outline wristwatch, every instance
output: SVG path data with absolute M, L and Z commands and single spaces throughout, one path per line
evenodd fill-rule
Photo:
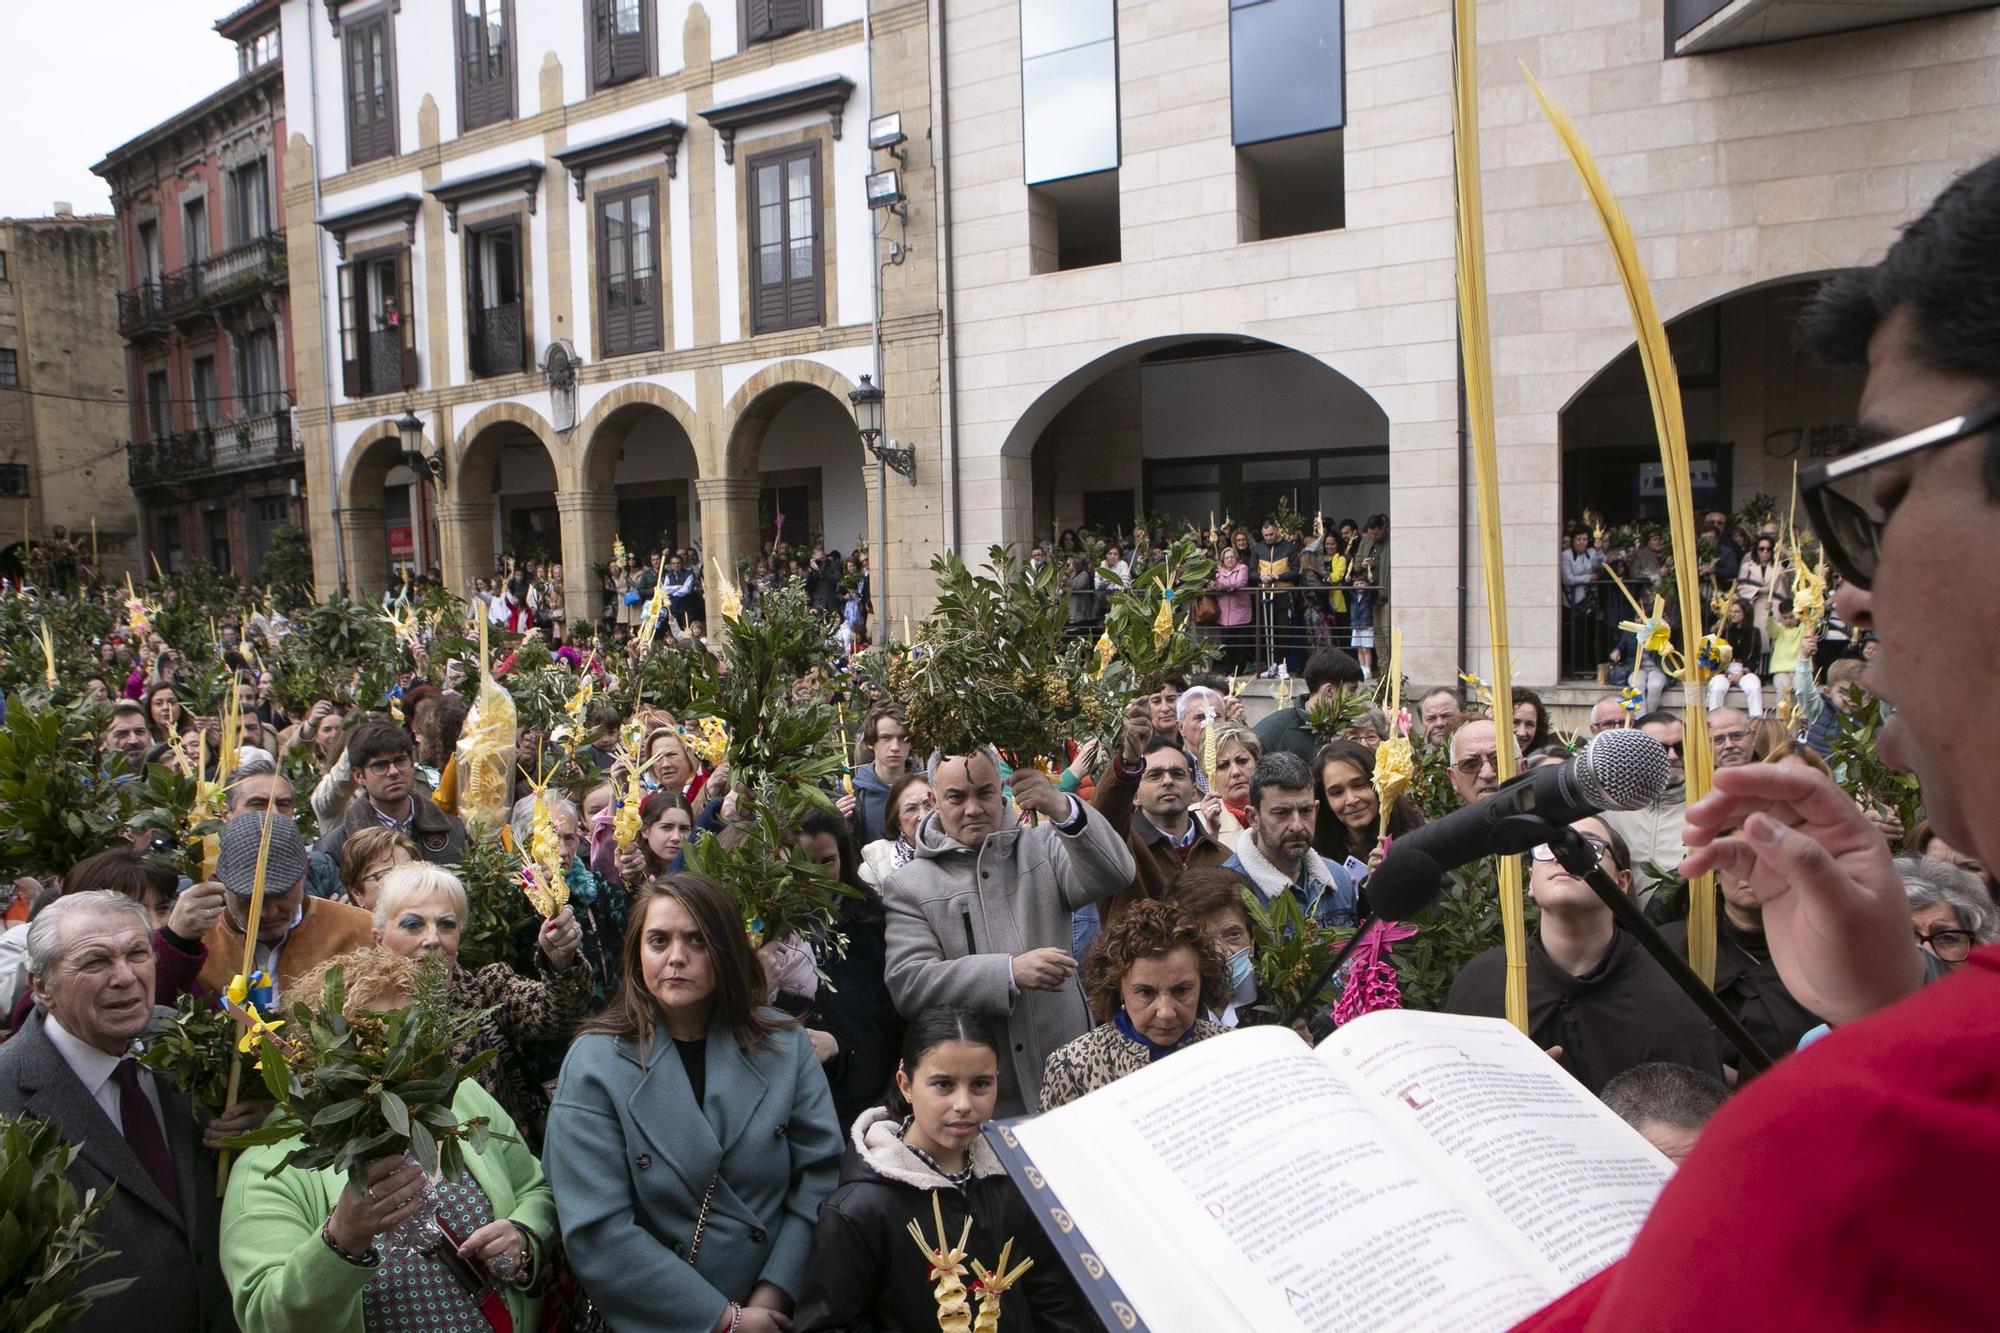
M 372 1269 L 380 1265 L 381 1257 L 379 1250 L 371 1246 L 365 1254 L 357 1255 L 341 1247 L 332 1235 L 331 1228 L 331 1213 L 323 1223 L 319 1233 L 322 1241 L 334 1254 L 347 1263 L 356 1267 Z

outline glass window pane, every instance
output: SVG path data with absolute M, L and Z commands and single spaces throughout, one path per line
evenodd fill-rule
M 640 0 L 615 0 L 615 26 L 617 34 L 621 36 L 637 36 L 640 32 Z
M 1310 480 L 1312 472 L 1312 458 L 1308 455 L 1258 460 L 1247 460 L 1242 463 L 1241 479 L 1245 482 L 1304 482 Z
M 1231 66 L 1233 141 L 1238 146 L 1344 126 L 1343 5 L 1337 0 L 1269 0 L 1231 11 Z
M 808 196 L 804 198 L 794 197 L 789 206 L 788 214 L 789 228 L 789 236 L 794 239 L 810 238 L 814 233 L 812 200 Z
M 1195 463 L 1191 464 L 1148 464 L 1149 478 L 1155 486 L 1204 486 L 1213 487 L 1220 484 L 1220 463 Z
M 810 158 L 803 156 L 791 159 L 787 164 L 787 195 L 793 201 L 810 201 L 812 194 L 812 163 Z
M 794 280 L 809 279 L 813 276 L 814 245 L 810 237 L 802 239 L 795 239 L 791 245 L 791 276 Z
M 632 272 L 636 280 L 650 276 L 654 266 L 653 234 L 649 223 L 643 225 L 635 208 L 632 232 Z M 634 200 L 635 206 L 641 201 Z
M 767 204 L 779 201 L 782 196 L 781 186 L 782 180 L 781 169 L 777 163 L 759 166 L 756 175 L 756 198 L 760 204 Z
M 782 242 L 783 237 L 784 210 L 780 203 L 771 203 L 760 207 L 758 215 L 758 236 L 760 244 L 770 244 Z
M 775 286 L 783 281 L 783 264 L 784 246 L 780 243 L 760 246 L 758 253 L 758 283 L 762 286 Z
M 1025 181 L 1034 184 L 1115 168 L 1119 163 L 1118 109 L 1115 44 L 1109 41 L 1023 61 Z
M 1114 36 L 1114 0 L 1021 0 L 1022 56 L 1026 59 L 1092 42 L 1108 40 Z
M 1371 453 L 1325 454 L 1318 460 L 1318 474 L 1322 479 L 1355 477 L 1362 478 L 1387 478 L 1389 463 L 1387 453 Z

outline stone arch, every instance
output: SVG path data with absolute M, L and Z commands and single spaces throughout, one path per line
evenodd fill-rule
M 847 377 L 821 363 L 801 358 L 773 363 L 752 375 L 733 395 L 725 411 L 723 475 L 755 477 L 765 433 L 778 412 L 800 394 L 816 388 L 834 397 L 845 410 L 852 411 L 848 396 L 856 386 Z
M 467 495 L 459 489 L 458 479 L 469 466 L 476 470 L 484 460 L 473 451 L 482 444 L 482 437 L 489 437 L 482 448 L 492 447 L 492 436 L 512 433 L 492 431 L 495 426 L 503 424 L 520 428 L 534 435 L 543 445 L 556 472 L 559 489 L 568 489 L 566 473 L 571 450 L 563 437 L 534 409 L 515 401 L 492 403 L 472 416 L 459 431 L 450 449 L 450 489 L 454 498 L 481 499 L 481 495 Z
M 565 489 L 596 491 L 610 488 L 630 422 L 647 409 L 655 409 L 669 415 L 679 426 L 691 445 L 700 438 L 695 411 L 681 396 L 654 382 L 633 381 L 618 385 L 592 406 L 572 435 L 579 443 L 572 476 L 565 478 Z
M 378 509 L 382 503 L 382 490 L 387 475 L 400 461 L 401 439 L 393 421 L 380 421 L 370 426 L 350 446 L 344 459 L 338 488 L 339 504 L 343 510 L 365 505 Z M 385 449 L 380 447 L 385 441 L 390 447 Z

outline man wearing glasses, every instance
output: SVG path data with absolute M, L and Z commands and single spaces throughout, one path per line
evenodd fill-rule
M 1707 715 L 1715 768 L 1741 767 L 1756 762 L 1756 734 L 1753 723 L 1745 711 L 1731 707 L 1711 710 Z
M 1476 717 L 1461 724 L 1452 735 L 1449 752 L 1451 785 L 1462 803 L 1470 804 L 1496 792 L 1499 785 L 1497 760 L 1498 734 L 1491 718 Z M 1520 767 L 1518 748 L 1510 728 L 1506 733 L 1507 743 L 1516 749 L 1516 770 Z
M 413 746 L 406 732 L 391 722 L 376 718 L 357 727 L 348 744 L 347 758 L 357 789 L 340 822 L 321 837 L 317 849 L 336 861 L 346 840 L 355 830 L 376 826 L 392 828 L 411 838 L 425 862 L 451 867 L 458 865 L 466 839 L 461 821 L 441 811 L 429 798 L 416 790 Z
M 1120 753 L 1098 783 L 1092 804 L 1125 841 L 1136 867 L 1129 886 L 1097 906 L 1107 929 L 1129 905 L 1147 898 L 1164 899 L 1175 878 L 1186 868 L 1220 866 L 1230 857 L 1230 850 L 1216 842 L 1193 809 L 1197 798 L 1193 768 L 1176 735 L 1155 732 L 1142 699 L 1128 706 Z
M 1657 877 L 1645 868 L 1649 865 L 1671 870 L 1687 853 L 1683 838 L 1685 813 L 1684 724 L 1678 715 L 1661 710 L 1638 718 L 1636 726 L 1664 746 L 1670 763 L 1671 781 L 1657 800 L 1639 809 L 1607 812 L 1604 820 L 1625 841 L 1631 852 L 1635 891 L 1642 902 L 1650 898 Z
M 1819 1333 L 1891 1328 L 1976 1329 L 1993 1324 L 1989 1213 L 2000 1186 L 2000 950 L 1975 948 L 1958 970 L 1928 988 L 1904 887 L 1884 838 L 1843 791 L 1807 767 L 1757 765 L 1719 771 L 1715 791 L 1688 811 L 1686 874 L 1722 870 L 1745 882 L 1758 900 L 1775 963 L 1796 1000 L 1834 1025 L 1829 1037 L 1772 1070 L 1721 1111 L 1662 1194 L 1627 1257 L 1519 1327 L 1526 1329 L 1812 1327 Z M 1938 553 L 1987 550 L 2000 508 L 2000 157 L 1958 178 L 1873 267 L 1830 280 L 1807 309 L 1806 341 L 1826 358 L 1866 366 L 1856 449 L 1800 474 L 1800 500 L 1843 582 L 1837 604 L 1848 626 L 1880 637 L 1865 683 L 1896 711 L 1876 737 L 1881 759 L 1920 776 L 1931 824 L 1948 843 L 2000 864 L 2000 713 L 1965 709 L 1966 683 L 1988 680 L 2000 655 L 2000 585 L 1977 563 L 1939 561 Z M 1922 1187 L 1944 1162 L 1948 1185 Z
M 1552 1051 L 1569 1072 L 1594 1093 L 1619 1074 L 1638 1065 L 1661 1061 L 1694 1068 L 1720 1079 L 1723 1070 L 1708 1021 L 1633 936 L 1617 928 L 1613 914 L 1586 881 L 1573 877 L 1544 845 L 1524 858 L 1527 893 L 1539 909 L 1538 925 L 1527 941 L 1529 1035 L 1539 1045 Z M 1451 1013 L 1504 1017 L 1505 951 L 1497 946 L 1471 959 L 1454 980 L 1444 1008 Z M 1629 894 L 1632 886 L 1632 859 L 1621 838 L 1600 819 L 1586 818 L 1572 825 L 1597 855 L 1601 868 Z

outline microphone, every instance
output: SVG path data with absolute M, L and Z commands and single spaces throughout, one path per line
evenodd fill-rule
M 1531 769 L 1489 796 L 1397 838 L 1367 884 L 1367 897 L 1376 914 L 1385 920 L 1404 921 L 1426 908 L 1441 892 L 1445 871 L 1489 855 L 1519 854 L 1548 841 L 1548 825 L 1563 826 L 1608 810 L 1639 809 L 1659 799 L 1672 777 L 1671 764 L 1663 746 L 1646 732 L 1621 728 L 1600 733 L 1566 763 Z

